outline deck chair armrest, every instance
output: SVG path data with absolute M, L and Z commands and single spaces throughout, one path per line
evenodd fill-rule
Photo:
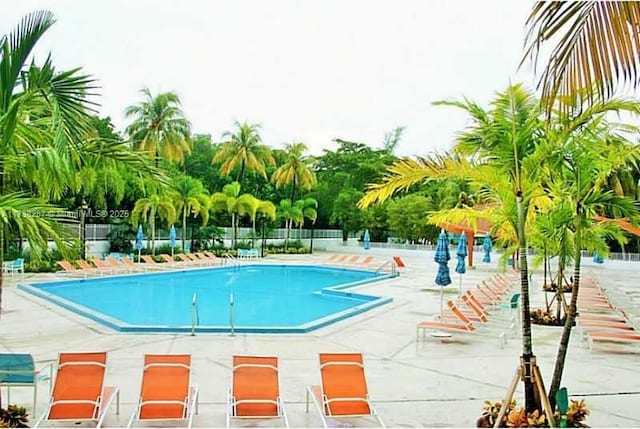
M 119 414 L 120 410 L 120 392 L 118 387 L 110 386 L 104 386 L 102 392 L 101 397 L 99 403 L 99 411 L 98 420 L 96 428 L 101 428 L 107 413 L 110 407 L 114 400 L 116 401 L 116 414 Z
M 309 400 L 311 399 L 324 427 L 328 427 L 328 423 L 325 418 L 323 402 L 322 395 L 323 397 L 321 385 L 311 385 L 306 387 L 306 412 L 309 413 Z
M 189 409 L 191 409 L 196 413 L 194 414 L 198 414 L 199 410 L 198 411 L 199 403 L 199 386 L 195 385 L 193 385 L 192 387 L 191 385 L 189 392 L 188 405 Z
M 189 391 L 189 395 L 187 405 L 187 428 L 191 428 L 193 423 L 194 414 L 198 414 L 198 401 L 199 387 L 196 385 L 192 385 Z

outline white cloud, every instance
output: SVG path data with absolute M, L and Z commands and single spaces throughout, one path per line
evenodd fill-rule
M 400 124 L 408 127 L 397 152 L 401 155 L 423 154 L 449 148 L 457 130 L 465 125 L 465 114 L 430 104 L 437 99 L 467 96 L 484 104 L 511 81 L 522 81 L 533 87 L 533 78 L 527 71 L 515 74 L 522 54 L 524 23 L 532 4 L 524 1 L 396 1 L 334 0 L 316 1 L 274 0 L 206 1 L 184 0 L 179 2 L 152 0 L 124 1 L 23 0 L 5 5 L 0 21 L 3 35 L 12 29 L 24 14 L 43 7 L 53 11 L 58 21 L 44 37 L 35 52 L 40 59 L 50 51 L 58 68 L 82 67 L 99 79 L 101 87 L 100 114 L 111 116 L 119 129 L 125 128 L 124 108 L 139 101 L 138 89 L 146 85 L 153 91 L 177 91 L 195 132 L 212 134 L 215 140 L 237 120 L 262 123 L 264 142 L 279 148 L 285 142 L 304 141 L 316 155 L 324 148 L 334 148 L 334 137 L 380 146 L 385 132 Z

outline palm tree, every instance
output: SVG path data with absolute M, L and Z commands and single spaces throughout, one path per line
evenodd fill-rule
M 534 154 L 540 134 L 541 125 L 538 103 L 532 94 L 520 85 L 513 85 L 498 94 L 492 102 L 490 110 L 486 110 L 470 100 L 458 101 L 441 101 L 433 104 L 460 108 L 468 113 L 471 118 L 471 125 L 458 135 L 454 154 L 419 159 L 415 161 L 408 159 L 398 161 L 389 168 L 389 175 L 384 178 L 383 183 L 371 185 L 367 193 L 360 202 L 361 208 L 378 201 L 384 201 L 399 190 L 405 190 L 415 184 L 434 179 L 455 177 L 473 181 L 482 201 L 500 201 L 505 220 L 515 235 L 514 240 L 518 246 L 522 304 L 522 360 L 524 368 L 525 406 L 528 411 L 541 408 L 535 398 L 535 388 L 531 380 L 533 356 L 530 312 L 527 255 L 526 224 L 530 222 L 534 212 L 533 208 L 542 204 L 535 199 L 545 198 L 540 186 L 538 173 L 541 163 L 530 156 Z M 456 209 L 472 217 L 471 209 Z
M 284 220 L 285 224 L 286 233 L 285 234 L 285 244 L 284 246 L 286 250 L 290 236 L 290 232 L 292 225 L 302 219 L 302 213 L 301 209 L 290 202 L 292 201 L 288 199 L 284 199 L 280 201 L 277 210 L 278 218 Z
M 182 176 L 175 181 L 172 187 L 172 197 L 176 212 L 182 213 L 182 229 L 181 233 L 182 251 L 185 252 L 187 221 L 187 217 L 191 215 L 195 217 L 200 216 L 202 220 L 203 227 L 208 223 L 209 215 L 210 199 L 207 191 L 201 181 L 190 176 Z
M 638 82 L 638 67 L 640 63 L 640 51 L 637 44 L 640 39 L 640 3 L 635 1 L 624 2 L 610 1 L 592 1 L 570 2 L 551 1 L 547 2 L 535 2 L 531 13 L 526 23 L 528 27 L 527 44 L 522 62 L 529 58 L 537 62 L 539 53 L 551 39 L 555 43 L 538 85 L 542 87 L 542 101 L 549 117 L 558 97 L 572 101 L 561 108 L 567 112 L 578 100 L 582 93 L 586 93 L 589 100 L 594 101 L 594 93 L 601 101 L 609 98 L 615 91 L 617 81 L 632 83 L 635 87 Z
M 295 193 L 297 188 L 305 190 L 310 190 L 317 184 L 317 179 L 315 174 L 310 167 L 310 159 L 304 155 L 308 147 L 303 143 L 298 142 L 287 144 L 285 148 L 286 156 L 286 162 L 275 171 L 272 176 L 272 183 L 273 181 L 278 189 L 287 186 L 291 186 L 290 200 L 295 202 Z
M 180 106 L 180 100 L 177 94 L 173 92 L 160 93 L 154 97 L 147 87 L 140 90 L 144 99 L 138 104 L 127 107 L 125 111 L 125 116 L 134 120 L 125 130 L 133 142 L 135 148 L 148 153 L 155 161 L 157 166 L 159 156 L 171 161 L 175 161 L 181 164 L 184 162 L 184 153 L 190 153 L 190 122 L 185 118 Z
M 224 186 L 221 192 L 217 192 L 211 195 L 211 209 L 215 212 L 225 212 L 231 215 L 232 229 L 232 244 L 235 249 L 237 243 L 237 225 L 239 217 L 247 213 L 251 212 L 251 206 L 256 198 L 249 194 L 244 194 L 240 195 L 241 185 L 237 182 L 233 182 Z
M 92 103 L 87 97 L 94 95 L 95 83 L 91 77 L 78 74 L 79 68 L 68 71 L 56 71 L 49 55 L 42 65 L 27 62 L 38 41 L 54 23 L 53 15 L 47 11 L 36 11 L 25 16 L 13 32 L 0 38 L 0 260 L 4 259 L 4 249 L 5 229 L 11 226 L 32 244 L 31 249 L 36 256 L 42 250 L 47 249 L 46 236 L 55 240 L 61 251 L 65 252 L 64 235 L 58 225 L 55 207 L 50 206 L 41 199 L 31 197 L 35 188 L 39 194 L 50 194 L 54 188 L 60 196 L 72 165 L 68 158 L 79 159 L 82 153 L 78 149 L 91 127 L 88 112 Z M 37 187 L 30 179 L 35 178 L 36 163 L 39 163 L 41 186 Z M 29 213 L 37 213 L 42 209 L 52 215 L 43 217 L 25 216 Z M 0 312 L 2 307 L 2 273 L 0 273 Z M 6 192 L 15 188 L 18 192 Z
M 301 216 L 296 222 L 299 228 L 299 238 L 303 237 L 302 236 L 302 228 L 304 224 L 304 220 L 308 219 L 315 224 L 317 217 L 317 211 L 318 203 L 316 199 L 310 198 L 306 198 L 295 201 L 294 206 L 300 211 Z
M 244 176 L 245 170 L 254 171 L 262 175 L 266 180 L 266 165 L 275 166 L 275 161 L 270 149 L 261 143 L 261 139 L 259 132 L 261 126 L 258 124 L 241 123 L 235 120 L 234 124 L 237 128 L 237 132 L 226 131 L 222 137 L 228 139 L 222 143 L 219 150 L 212 159 L 212 163 L 221 163 L 220 171 L 223 175 L 228 176 L 236 169 L 240 168 L 236 177 L 236 182 L 241 182 Z
M 133 224 L 137 226 L 141 218 L 150 224 L 151 236 L 151 242 L 152 254 L 155 255 L 155 242 L 156 220 L 158 217 L 167 221 L 167 225 L 175 222 L 177 216 L 175 208 L 169 195 L 163 192 L 156 192 L 147 197 L 137 200 L 131 214 Z
M 571 333 L 577 314 L 577 301 L 580 288 L 581 268 L 581 252 L 586 244 L 594 244 L 594 229 L 601 235 L 606 233 L 612 238 L 623 240 L 621 233 L 615 222 L 610 222 L 609 231 L 603 229 L 595 217 L 608 212 L 619 218 L 636 219 L 639 213 L 632 198 L 620 196 L 606 189 L 611 174 L 627 165 L 629 161 L 638 162 L 640 158 L 640 148 L 619 137 L 616 127 L 607 122 L 604 113 L 595 115 L 588 111 L 577 113 L 577 109 L 566 119 L 561 119 L 556 128 L 549 131 L 547 140 L 554 146 L 547 159 L 550 164 L 549 175 L 546 187 L 552 198 L 571 208 L 570 227 L 573 236 L 574 268 L 571 300 L 568 307 L 566 320 L 560 341 L 552 380 L 549 391 L 550 402 L 555 405 L 555 395 L 560 387 Z M 631 110 L 637 114 L 637 103 L 630 103 Z M 617 106 L 617 100 L 610 100 L 606 105 Z M 605 241 L 600 237 L 601 247 Z M 603 252 L 602 246 L 598 251 Z

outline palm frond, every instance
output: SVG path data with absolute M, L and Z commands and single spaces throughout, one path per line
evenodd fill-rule
M 600 99 L 607 99 L 616 91 L 616 82 L 631 83 L 635 88 L 638 83 L 638 64 L 640 60 L 640 2 L 597 1 L 567 2 L 551 1 L 553 2 L 536 2 L 527 21 L 528 33 L 525 43 L 525 51 L 521 64 L 527 59 L 531 59 L 536 65 L 541 48 L 551 40 L 558 40 L 540 77 L 538 84 L 542 89 L 542 102 L 549 115 L 558 96 L 569 100 L 564 104 L 565 110 L 575 105 L 581 92 L 586 91 L 589 99 L 593 102 L 595 93 Z

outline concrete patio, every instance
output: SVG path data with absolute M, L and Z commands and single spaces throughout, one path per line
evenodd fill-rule
M 16 283 L 43 280 L 53 275 L 18 274 L 5 278 L 4 310 L 0 324 L 0 353 L 33 353 L 37 367 L 56 360 L 59 352 L 82 351 L 108 351 L 109 365 L 105 383 L 121 388 L 120 416 L 113 412 L 106 418 L 106 427 L 125 426 L 139 394 L 143 357 L 144 353 L 191 353 L 193 361 L 192 380 L 200 386 L 200 411 L 194 421 L 194 427 L 219 427 L 225 425 L 225 400 L 231 374 L 231 359 L 234 354 L 276 355 L 279 359 L 282 393 L 292 427 L 316 427 L 322 424 L 313 409 L 305 413 L 305 386 L 319 383 L 318 352 L 363 352 L 370 394 L 388 427 L 473 427 L 486 399 L 501 400 L 513 377 L 521 352 L 519 332 L 510 330 L 509 314 L 503 314 L 501 320 L 484 327 L 478 335 L 454 336 L 450 341 L 442 342 L 431 336 L 416 341 L 416 322 L 433 319 L 440 309 L 440 292 L 434 281 L 436 270 L 432 251 L 395 251 L 372 249 L 370 253 L 383 260 L 392 254 L 402 256 L 409 268 L 397 278 L 356 288 L 367 293 L 394 297 L 392 303 L 307 334 L 293 335 L 251 335 L 203 334 L 194 336 L 122 334 L 16 289 Z M 640 427 L 640 384 L 637 373 L 640 362 L 640 346 L 602 345 L 591 351 L 582 347 L 574 331 L 563 381 L 572 398 L 585 398 L 591 413 L 586 423 L 594 427 Z M 640 316 L 640 291 L 637 287 L 637 263 L 613 262 L 595 265 L 585 261 L 584 275 L 597 277 L 603 286 L 611 290 L 614 302 L 635 316 Z M 534 350 L 547 387 L 550 381 L 561 328 L 533 326 Z M 463 276 L 463 288 L 469 288 L 499 272 L 496 263 L 484 264 L 476 254 L 476 266 Z M 263 262 L 321 263 L 327 255 L 321 253 L 310 256 L 270 256 Z M 31 408 L 31 388 L 13 388 L 11 401 Z M 532 301 L 535 308 L 545 300 L 540 288 L 543 276 L 537 271 L 533 274 Z M 453 260 L 450 265 L 453 281 L 444 298 L 457 298 L 458 278 Z M 38 415 L 43 412 L 47 400 L 44 387 L 38 398 Z M 356 426 L 370 426 L 373 420 L 353 419 L 346 423 Z M 499 337 L 504 331 L 508 342 L 502 346 Z M 519 404 L 522 400 L 521 385 L 516 394 Z M 257 426 L 270 426 L 267 421 Z

